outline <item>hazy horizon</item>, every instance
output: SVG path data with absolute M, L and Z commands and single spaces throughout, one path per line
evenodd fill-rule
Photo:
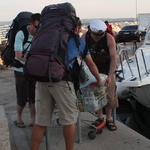
M 101 0 L 88 0 L 84 1 L 74 0 L 70 0 L 67 2 L 69 2 L 75 7 L 77 14 L 81 19 L 92 18 L 136 18 L 137 14 L 140 13 L 149 13 L 150 11 L 149 7 L 150 3 L 150 1 L 146 0 L 134 0 L 136 1 L 130 0 L 123 1 L 117 0 L 109 0 L 105 1 Z M 65 2 L 67 1 L 62 0 L 34 0 L 30 1 L 28 0 L 24 1 L 16 0 L 15 1 L 9 0 L 1 1 L 0 10 L 0 21 L 3 21 L 12 20 L 19 12 L 24 11 L 29 11 L 34 12 L 32 13 L 38 12 L 40 13 L 44 7 L 51 4 L 55 4 Z
M 124 21 L 133 22 L 134 20 L 134 18 L 98 18 L 96 19 L 100 19 L 104 21 L 107 20 L 111 23 L 116 22 L 126 22 Z M 95 18 L 84 18 L 86 19 L 81 19 L 82 23 L 84 24 L 88 23 L 93 19 Z M 2 25 L 11 24 L 13 20 L 10 20 L 6 21 L 0 21 L 0 25 Z

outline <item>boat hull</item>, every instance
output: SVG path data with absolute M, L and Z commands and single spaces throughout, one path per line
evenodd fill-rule
M 146 85 L 141 87 L 136 87 L 130 88 L 130 96 L 134 97 L 137 101 L 148 108 L 150 108 L 150 85 Z
M 119 55 L 120 61 L 120 65 L 119 65 L 117 70 L 118 74 L 115 76 L 117 76 L 117 80 L 116 85 L 117 83 L 117 88 L 118 98 L 125 100 L 123 99 L 133 98 L 143 105 L 147 107 L 148 108 L 150 108 L 150 66 L 150 35 L 149 37 L 149 41 L 145 43 L 147 44 L 147 46 L 143 46 L 139 48 L 136 50 L 134 55 L 130 57 L 128 57 L 128 53 L 129 49 L 125 49 L 120 50 Z M 148 44 L 148 43 L 149 42 L 149 47 Z

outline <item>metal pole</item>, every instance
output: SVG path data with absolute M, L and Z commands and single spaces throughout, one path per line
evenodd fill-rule
M 148 72 L 146 63 L 144 54 L 142 48 L 141 51 L 144 64 L 145 70 L 148 77 L 149 72 L 148 74 Z
M 45 130 L 46 134 L 45 132 L 46 145 L 46 150 L 50 150 L 50 146 L 51 148 L 50 143 L 50 134 L 47 126 Z
M 114 108 L 113 111 L 113 121 L 115 125 L 116 123 L 116 108 Z
M 141 82 L 141 77 L 139 65 L 137 57 L 137 54 L 135 54 L 136 61 L 137 65 L 137 68 L 140 80 Z
M 136 21 L 138 21 L 137 10 L 137 0 L 135 0 L 136 2 Z
M 81 116 L 80 111 L 79 109 L 78 114 L 77 126 L 78 134 L 78 143 L 81 144 L 82 142 L 82 135 L 81 131 L 82 133 L 81 126 Z

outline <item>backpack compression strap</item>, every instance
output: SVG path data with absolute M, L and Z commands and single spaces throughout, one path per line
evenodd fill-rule
M 23 45 L 26 45 L 24 44 L 28 42 L 29 31 L 28 33 L 27 26 L 25 26 L 20 29 L 23 33 L 24 34 L 24 38 Z
M 88 46 L 87 43 L 86 43 L 82 57 L 84 60 L 85 58 L 88 50 Z
M 30 43 L 29 44 L 26 49 L 25 48 L 22 52 L 22 56 L 23 58 L 27 50 L 31 44 L 33 42 L 29 41 L 28 42 L 29 31 L 28 33 L 27 26 L 25 26 L 20 29 L 24 34 L 24 36 L 23 47 L 26 43 Z

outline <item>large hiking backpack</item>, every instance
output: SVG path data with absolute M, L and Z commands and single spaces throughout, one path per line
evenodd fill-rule
M 13 58 L 15 57 L 14 45 L 16 33 L 20 30 L 22 30 L 24 34 L 25 39 L 24 37 L 23 45 L 27 42 L 28 38 L 28 34 L 29 34 L 27 30 L 26 26 L 29 25 L 30 21 L 30 18 L 32 14 L 31 12 L 23 11 L 25 12 L 20 12 L 14 19 L 6 36 L 8 39 L 8 43 L 6 47 L 3 51 L 2 54 L 2 58 L 4 62 L 5 65 L 8 66 L 21 67 L 23 66 L 20 62 Z
M 24 69 L 25 74 L 32 80 L 43 82 L 51 81 L 56 82 L 65 79 L 66 74 L 68 67 L 68 42 L 71 35 L 72 35 L 77 22 L 77 16 L 76 18 L 75 8 L 69 3 L 60 3 L 62 4 L 57 4 L 45 6 L 41 13 L 41 25 L 36 34 L 32 42 L 30 51 L 28 54 Z

